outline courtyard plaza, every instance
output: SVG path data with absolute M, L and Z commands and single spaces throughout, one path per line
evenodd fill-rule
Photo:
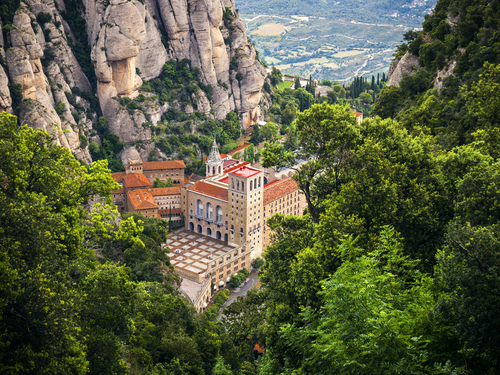
M 184 272 L 188 274 L 198 275 L 202 277 L 207 276 L 201 274 L 206 274 L 208 265 L 218 258 L 226 254 L 237 247 L 227 243 L 198 233 L 187 231 L 183 231 L 170 235 L 164 247 L 169 249 L 170 252 L 166 253 L 170 258 L 170 262 L 174 268 L 178 271 Z

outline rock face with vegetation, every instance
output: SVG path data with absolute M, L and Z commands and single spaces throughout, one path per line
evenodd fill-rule
M 62 132 L 57 140 L 86 162 L 90 162 L 107 143 L 133 145 L 137 142 L 152 142 L 153 129 L 169 109 L 190 115 L 200 111 L 207 119 L 223 120 L 232 110 L 236 113 L 242 128 L 248 128 L 259 120 L 261 109 L 259 105 L 266 73 L 249 39 L 232 0 L 192 1 L 141 0 L 136 2 L 121 0 L 62 0 L 50 1 L 28 0 L 20 1 L 12 0 L 0 12 L 3 27 L 0 78 L 0 109 L 17 114 L 21 122 L 51 131 L 56 123 Z M 180 61 L 196 71 L 196 77 L 169 76 L 163 71 L 168 61 Z M 191 83 L 190 88 L 176 96 L 170 93 L 176 86 Z M 106 151 L 117 159 L 122 145 Z
M 418 57 L 411 54 L 407 52 L 407 53 L 400 58 L 395 59 L 391 65 L 389 71 L 389 79 L 387 85 L 398 85 L 404 75 L 412 75 L 415 70 L 419 67 Z

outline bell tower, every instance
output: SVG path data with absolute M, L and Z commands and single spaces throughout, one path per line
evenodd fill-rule
M 223 161 L 220 156 L 220 155 L 215 139 L 214 140 L 214 141 L 211 152 L 207 158 L 206 167 L 206 176 L 208 177 L 216 175 L 219 175 L 223 173 Z

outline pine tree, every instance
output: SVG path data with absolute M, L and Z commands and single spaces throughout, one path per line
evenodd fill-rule
M 371 89 L 371 90 L 375 91 L 375 78 L 372 74 Z
M 300 79 L 297 77 L 296 76 L 294 88 L 296 89 L 301 88 Z
M 382 82 L 385 82 L 385 78 L 386 80 L 385 76 L 385 72 L 383 73 Z

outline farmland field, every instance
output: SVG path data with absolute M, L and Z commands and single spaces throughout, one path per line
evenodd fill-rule
M 260 26 L 250 34 L 264 36 L 274 36 L 279 35 L 285 32 L 285 28 L 283 25 L 274 23 L 268 23 Z
M 312 75 L 315 80 L 329 79 L 333 81 L 351 81 L 355 76 L 387 73 L 397 44 L 401 43 L 404 33 L 409 30 L 416 30 L 421 26 L 424 16 L 435 5 L 435 0 L 347 0 L 339 1 L 323 0 L 314 2 L 299 0 L 236 0 L 236 5 L 245 24 L 250 38 L 255 45 L 263 61 L 270 66 L 276 66 L 285 73 L 305 77 Z M 371 13 L 370 9 L 386 11 Z

